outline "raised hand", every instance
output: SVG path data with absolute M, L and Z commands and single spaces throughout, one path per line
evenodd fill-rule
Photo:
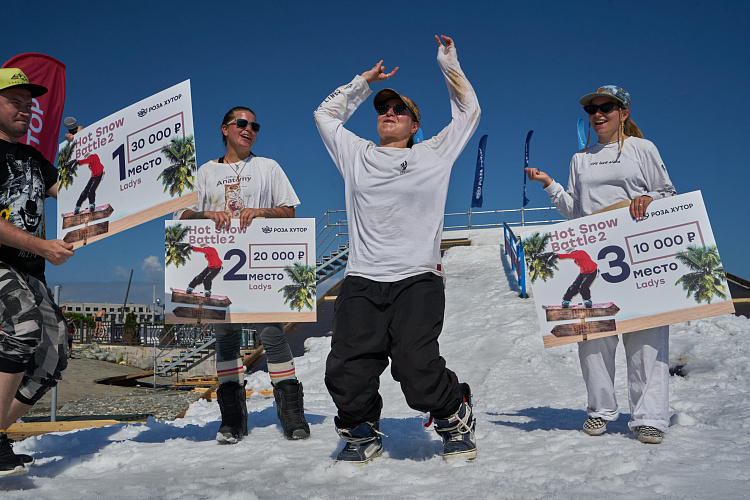
M 450 37 L 443 35 L 437 36 L 439 35 L 435 35 L 435 38 L 439 46 L 442 46 L 444 41 L 446 49 L 446 50 L 455 47 L 455 45 L 454 41 Z
M 365 72 L 361 75 L 367 82 L 369 84 L 380 81 L 383 81 L 388 79 L 395 75 L 399 68 L 397 67 L 393 69 L 390 73 L 385 73 L 385 68 L 383 65 L 383 60 L 380 60 L 372 69 Z

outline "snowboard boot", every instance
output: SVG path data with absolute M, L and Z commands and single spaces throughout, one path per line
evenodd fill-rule
M 593 307 L 593 302 L 590 300 L 585 300 L 584 303 L 584 307 L 589 309 Z
M 222 422 L 217 434 L 217 442 L 224 444 L 234 444 L 242 440 L 244 436 L 248 435 L 247 424 L 247 417 L 246 394 L 244 386 L 235 381 L 222 383 L 217 390 L 217 396 L 222 418 Z
M 563 300 L 562 303 L 562 308 L 566 309 L 570 307 L 570 301 L 566 300 Z
M 285 438 L 290 440 L 305 439 L 310 436 L 310 431 L 309 426 L 305 419 L 303 401 L 303 385 L 296 379 L 289 379 L 278 382 L 274 387 L 273 392 L 276 403 L 278 417 L 281 423 Z
M 463 400 L 456 413 L 444 419 L 434 419 L 435 429 L 442 439 L 444 448 L 443 459 L 460 458 L 471 460 L 476 458 L 477 452 L 475 433 L 476 420 L 473 416 L 470 387 L 465 383 L 460 383 L 461 391 L 463 396 Z
M 337 424 L 337 431 L 339 435 L 346 443 L 344 447 L 337 457 L 335 462 L 344 462 L 362 465 L 382 455 L 382 434 L 379 430 L 379 419 L 373 423 L 363 422 L 351 428 L 339 428 Z
M 76 215 L 80 213 L 81 206 L 80 208 L 80 206 L 76 206 L 73 211 L 74 215 Z
M 12 442 L 7 436 L 5 432 L 0 432 L 0 477 L 25 474 L 27 471 L 25 467 L 25 462 L 21 455 L 16 455 L 12 449 Z M 26 456 L 32 460 L 29 463 L 33 462 L 33 458 Z
M 211 292 L 210 290 L 206 290 L 204 293 L 205 297 L 207 298 L 211 297 Z
M 91 213 L 95 212 L 96 208 L 95 204 L 90 204 L 89 207 L 89 212 Z
M 186 294 L 192 294 L 194 289 L 192 288 L 194 287 L 188 287 L 186 290 Z

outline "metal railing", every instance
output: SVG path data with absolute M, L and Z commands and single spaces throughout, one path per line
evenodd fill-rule
M 348 222 L 346 218 L 346 210 L 328 210 L 321 219 L 316 222 L 316 260 L 320 260 L 324 254 L 332 248 L 348 245 Z
M 192 324 L 188 325 L 170 325 L 158 344 L 154 344 L 154 376 L 175 373 L 185 372 L 214 355 L 216 339 L 213 324 Z M 253 349 L 260 345 L 257 332 L 254 328 L 243 328 L 240 349 Z M 159 362 L 162 358 L 165 362 Z
M 86 321 L 82 318 L 75 323 L 76 330 L 72 337 L 75 343 L 100 343 L 105 344 L 150 346 L 159 341 L 162 335 L 163 325 L 153 325 L 150 323 L 118 323 L 113 320 L 100 323 L 99 332 L 96 331 L 96 325 Z
M 525 275 L 526 277 L 524 251 L 522 242 L 520 238 L 516 237 L 512 230 L 507 224 L 503 224 L 504 230 L 504 249 L 511 262 L 511 270 L 515 270 L 518 281 L 521 288 L 521 298 L 528 298 L 526 291 L 526 286 Z
M 346 218 L 346 210 L 328 210 L 316 223 L 316 268 L 317 284 L 320 284 L 344 269 L 348 260 L 348 222 Z M 539 218 L 533 216 L 538 214 L 545 215 L 556 208 L 552 207 L 541 207 L 499 210 L 470 211 L 444 214 L 444 230 L 481 229 L 517 226 L 550 224 L 563 221 L 564 219 Z M 457 222 L 449 226 L 448 219 L 454 220 L 459 217 L 465 217 L 465 223 Z M 526 296 L 525 289 L 525 283 L 523 283 L 523 295 Z M 532 220 L 526 219 L 532 216 Z
M 214 354 L 215 337 L 212 324 L 195 324 L 181 325 L 170 325 L 163 333 L 158 343 L 154 343 L 154 377 L 174 372 L 186 371 Z M 161 363 L 159 359 L 165 359 Z
M 506 224 L 509 226 L 523 226 L 527 225 L 548 224 L 564 221 L 566 219 L 554 219 L 526 220 L 528 211 L 535 215 L 542 212 L 555 211 L 555 207 L 541 207 L 539 208 L 529 208 L 498 210 L 472 211 L 444 214 L 444 230 L 470 229 L 493 228 L 499 228 Z M 448 225 L 448 217 L 466 217 L 466 223 L 462 225 Z M 476 223 L 477 218 L 483 221 L 487 220 L 496 219 L 491 222 Z M 476 220 L 472 224 L 472 216 Z
M 328 210 L 316 224 L 316 286 L 321 284 L 344 269 L 348 260 L 348 223 L 345 210 Z

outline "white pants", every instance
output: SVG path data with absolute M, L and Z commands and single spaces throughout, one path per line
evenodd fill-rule
M 622 334 L 627 362 L 627 375 L 628 395 L 631 418 L 628 426 L 632 429 L 639 426 L 652 426 L 665 433 L 669 425 L 669 367 L 668 363 L 669 327 L 664 326 Z M 579 342 L 579 355 L 582 371 L 588 394 L 588 415 L 610 421 L 618 418 L 619 412 L 614 389 L 615 363 L 615 354 L 618 343 L 617 335 Z

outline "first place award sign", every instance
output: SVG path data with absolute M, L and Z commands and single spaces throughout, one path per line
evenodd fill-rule
M 194 203 L 198 198 L 193 186 L 196 163 L 190 85 L 190 81 L 185 81 L 128 107 L 97 122 L 77 133 L 73 142 L 62 142 L 58 154 L 58 237 L 76 248 L 167 214 Z
M 316 322 L 316 295 L 314 219 L 290 218 L 286 219 L 256 219 L 246 228 L 239 228 L 239 219 L 232 219 L 231 226 L 217 230 L 213 220 L 181 220 L 165 221 L 165 294 L 167 299 L 165 320 L 166 324 L 280 322 Z

